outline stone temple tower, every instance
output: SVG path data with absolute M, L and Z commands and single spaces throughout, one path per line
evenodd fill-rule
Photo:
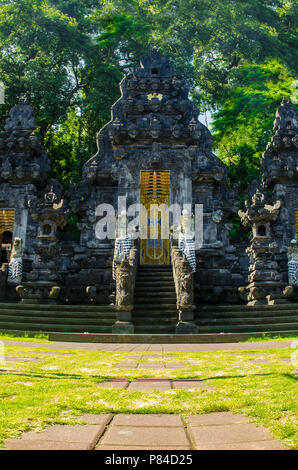
M 95 227 L 101 217 L 96 212 L 96 207 L 102 203 L 108 203 L 117 208 L 119 197 L 126 201 L 126 207 L 141 203 L 145 208 L 151 204 L 179 205 L 182 209 L 186 203 L 194 213 L 196 203 L 203 208 L 204 216 L 202 227 L 204 231 L 204 243 L 200 252 L 200 262 L 206 266 L 203 278 L 198 281 L 204 284 L 212 297 L 211 284 L 218 281 L 230 286 L 234 283 L 230 275 L 227 283 L 228 267 L 236 259 L 233 254 L 234 248 L 229 246 L 228 234 L 231 227 L 228 223 L 229 216 L 237 209 L 233 193 L 227 188 L 227 171 L 225 165 L 212 152 L 212 137 L 210 132 L 198 119 L 199 112 L 188 96 L 189 88 L 187 80 L 176 73 L 167 57 L 154 48 L 149 55 L 142 57 L 140 65 L 133 74 L 127 75 L 120 84 L 121 98 L 112 106 L 112 120 L 101 129 L 97 137 L 98 151 L 84 166 L 83 175 L 84 201 L 77 204 L 81 220 L 81 243 L 99 255 L 105 252 L 111 241 L 96 239 L 95 234 Z M 140 264 L 170 264 L 169 241 L 161 238 L 154 241 L 149 238 L 145 241 L 141 241 Z M 151 225 L 150 217 L 140 223 Z

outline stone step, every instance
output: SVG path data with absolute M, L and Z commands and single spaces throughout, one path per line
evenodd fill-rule
M 232 311 L 239 312 L 255 312 L 268 311 L 272 310 L 273 311 L 290 310 L 294 310 L 298 311 L 298 303 L 285 303 L 287 304 L 267 305 L 248 306 L 246 305 L 213 305 L 215 306 L 210 305 L 206 306 L 207 305 L 197 305 L 196 311 L 201 312 L 234 312 Z
M 37 310 L 45 310 L 49 311 L 54 310 L 74 312 L 76 311 L 81 312 L 97 312 L 95 311 L 109 312 L 114 310 L 114 307 L 110 305 L 94 305 L 96 304 L 91 305 L 59 304 L 36 304 L 34 303 L 30 304 L 16 303 L 12 303 L 6 302 L 8 303 L 0 303 L 0 313 L 3 308 L 9 309 L 28 310 L 32 309 Z
M 171 304 L 168 300 L 167 303 L 165 303 L 161 302 L 157 304 L 149 303 L 145 304 L 144 305 L 142 301 L 140 302 L 134 302 L 134 307 L 135 311 L 141 311 L 141 312 L 150 310 L 157 311 L 161 309 L 164 311 L 170 310 L 171 311 L 176 311 L 176 302 L 172 302 Z
M 109 326 L 96 326 L 98 327 L 87 325 L 60 325 L 46 324 L 35 322 L 37 323 L 11 322 L 0 322 L 0 330 L 12 330 L 29 331 L 52 332 L 80 332 L 107 333 L 111 333 L 113 327 Z
M 231 325 L 235 324 L 239 325 L 244 324 L 260 324 L 273 323 L 271 324 L 278 323 L 292 323 L 296 321 L 298 326 L 298 314 L 290 316 L 282 316 L 274 317 L 270 316 L 266 317 L 237 318 L 208 318 L 204 319 L 200 318 L 195 318 L 196 324 L 201 325 L 211 326 L 219 324 L 223 324 Z
M 176 308 L 176 295 L 169 296 L 165 297 L 157 295 L 153 297 L 153 296 L 148 294 L 148 295 L 141 296 L 135 295 L 134 300 L 134 304 L 135 308 L 140 309 L 138 308 L 151 309 L 156 309 L 157 306 L 158 310 L 161 306 L 167 308 L 168 305 L 171 308 Z M 160 301 L 157 300 L 160 299 Z
M 105 312 L 97 312 L 61 311 L 60 310 L 52 311 L 29 310 L 29 309 L 24 310 L 14 309 L 0 309 L 0 317 L 8 315 L 14 318 L 17 316 L 23 317 L 34 316 L 44 318 L 48 317 L 51 318 L 61 318 L 67 321 L 68 318 L 81 318 L 85 319 L 86 318 L 95 319 L 99 320 L 104 319 L 114 318 L 115 314 L 114 310 Z
M 271 332 L 287 330 L 289 331 L 291 330 L 296 331 L 298 330 L 298 326 L 297 322 L 293 323 L 287 323 L 285 324 L 281 323 L 257 325 L 250 325 L 246 324 L 240 325 L 228 325 L 206 326 L 202 326 L 198 325 L 199 327 L 199 333 L 231 333 L 239 331 L 240 332 Z
M 170 311 L 164 312 L 160 311 L 152 312 L 153 311 L 148 312 L 148 315 L 144 315 L 144 312 L 139 312 L 133 311 L 133 317 L 135 321 L 144 320 L 148 321 L 149 319 L 155 322 L 158 320 L 163 321 L 168 321 L 168 319 L 178 318 L 178 312 L 176 311 Z
M 137 272 L 137 276 L 146 276 L 150 277 L 155 276 L 173 276 L 173 272 L 172 269 L 168 270 L 159 270 L 154 269 L 150 270 L 138 270 Z
M 138 293 L 142 293 L 151 292 L 155 293 L 156 292 L 160 292 L 167 293 L 167 292 L 171 293 L 175 293 L 175 288 L 173 285 L 172 287 L 168 286 L 164 287 L 159 285 L 155 287 L 151 285 L 146 287 L 142 286 L 138 287 L 136 284 L 135 288 L 135 292 Z
M 152 276 L 157 274 L 155 273 L 157 273 L 162 276 L 173 276 L 173 272 L 172 268 L 170 269 L 164 270 L 166 269 L 161 270 L 151 269 L 147 270 L 141 269 L 139 268 L 137 272 L 137 276 L 141 275 L 145 275 Z
M 50 317 L 25 315 L 21 316 L 17 315 L 4 315 L 0 314 L 0 324 L 3 322 L 9 322 L 14 323 L 16 322 L 33 323 L 37 321 L 38 323 L 57 324 L 70 325 L 100 325 L 112 325 L 115 321 L 115 314 L 110 318 L 92 318 L 92 319 L 84 317 L 73 318 Z
M 138 271 L 137 273 L 137 277 L 146 277 L 150 278 L 155 277 L 165 278 L 169 277 L 173 278 L 173 274 L 172 271 L 158 271 L 154 270 L 152 271 Z
M 153 288 L 166 287 L 175 288 L 174 282 L 173 280 L 165 281 L 161 281 L 157 279 L 151 281 L 145 280 L 137 280 L 135 286 L 135 288 L 144 287 L 155 287 Z
M 210 312 L 200 312 L 196 310 L 194 313 L 196 318 L 201 320 L 210 319 L 230 319 L 245 318 L 249 319 L 254 318 L 261 318 L 272 317 L 274 314 L 274 317 L 293 316 L 298 316 L 298 310 L 272 310 L 257 312 L 256 311 L 250 312 L 237 311 L 231 312 L 232 311 L 224 312 L 220 312 L 216 311 Z
M 241 332 L 229 333 L 193 334 L 175 334 L 173 330 L 169 333 L 160 332 L 156 332 L 131 334 L 119 334 L 93 333 L 87 334 L 70 332 L 66 333 L 60 332 L 54 333 L 56 332 L 49 333 L 49 340 L 52 341 L 100 343 L 120 343 L 143 344 L 193 344 L 195 352 L 197 344 L 216 343 L 231 343 L 243 341 L 253 337 L 257 338 L 261 338 L 265 332 L 249 332 L 245 333 Z M 278 334 L 282 337 L 286 337 L 293 334 L 298 334 L 298 328 L 296 331 L 292 330 L 289 331 L 285 330 L 275 331 L 274 335 Z M 15 334 L 22 333 L 17 330 L 13 330 Z
M 170 301 L 170 303 L 176 301 L 176 292 L 157 292 L 155 289 L 154 293 L 153 293 L 146 290 L 142 291 L 139 291 L 135 292 L 135 297 L 134 295 L 135 300 L 139 300 L 139 299 L 144 302 L 148 303 L 148 299 L 150 299 L 150 303 L 154 303 L 154 301 L 159 303 L 162 302 L 169 303 L 166 301 Z M 155 293 L 156 295 L 153 294 Z
M 178 322 L 178 318 L 174 317 L 173 318 L 169 318 L 166 320 L 162 319 L 164 320 L 157 321 L 157 319 L 152 319 L 152 321 L 151 322 L 149 318 L 143 318 L 133 319 L 133 323 L 135 327 L 137 326 L 141 326 L 149 324 L 153 327 L 157 328 L 160 326 L 164 326 L 164 327 L 168 326 L 172 326 L 177 324 Z
M 143 333 L 147 332 L 150 334 L 157 334 L 163 332 L 166 334 L 169 333 L 174 333 L 175 331 L 175 324 L 172 325 L 172 327 L 169 325 L 157 325 L 147 324 L 144 324 L 140 325 L 135 325 L 135 333 Z
M 147 271 L 158 270 L 167 270 L 172 271 L 172 265 L 168 264 L 150 264 L 152 265 L 147 264 L 145 265 L 139 265 L 138 267 L 138 271 L 149 270 Z

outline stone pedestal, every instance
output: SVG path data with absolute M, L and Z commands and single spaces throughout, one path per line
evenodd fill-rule
M 193 311 L 195 308 L 195 306 L 193 306 L 186 310 L 179 310 L 179 321 L 176 326 L 176 331 L 175 329 L 176 334 L 197 334 L 198 332 L 198 328 L 196 324 L 194 322 L 194 316 Z
M 16 287 L 16 291 L 21 298 L 20 303 L 27 304 L 57 304 L 57 300 L 61 289 L 61 287 L 51 282 L 43 281 L 33 281 L 29 282 L 24 282 L 20 285 Z
M 117 314 L 117 318 L 116 321 L 112 327 L 112 332 L 115 334 L 133 334 L 134 332 L 134 326 L 132 322 L 131 321 L 132 317 L 132 313 L 131 311 L 133 307 L 132 306 L 130 311 L 128 305 L 126 310 L 122 310 L 116 309 Z

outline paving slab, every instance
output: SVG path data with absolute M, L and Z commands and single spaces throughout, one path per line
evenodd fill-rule
M 105 426 L 110 422 L 114 415 L 110 414 L 82 414 L 84 415 L 77 416 L 76 419 L 84 421 L 86 423 L 96 425 L 101 425 Z
M 71 353 L 67 352 L 55 351 L 26 351 L 26 354 L 35 354 L 52 355 L 66 355 L 71 356 Z
M 272 439 L 268 431 L 264 428 L 258 427 L 253 424 L 223 424 L 225 425 L 193 426 L 189 426 L 188 429 L 198 450 L 202 445 L 207 446 L 211 444 L 231 444 L 244 442 L 248 442 L 268 440 Z
M 10 439 L 5 441 L 4 445 L 6 449 L 11 450 L 16 448 L 25 450 L 30 448 L 34 449 L 36 445 L 40 447 L 44 442 L 45 448 L 60 449 L 65 448 L 71 444 L 77 444 L 81 445 L 86 449 L 93 449 L 95 445 L 105 428 L 105 424 L 95 425 L 87 424 L 85 425 L 54 425 L 41 432 L 31 432 L 24 433 L 20 439 Z
M 120 414 L 115 416 L 111 424 L 114 426 L 143 426 L 147 425 L 151 427 L 155 426 L 160 427 L 183 427 L 184 425 L 182 420 L 179 415 L 167 414 Z
M 138 367 L 138 363 L 118 363 L 114 365 L 115 368 L 119 368 L 132 369 L 136 369 Z
M 264 441 L 248 442 L 221 444 L 219 443 L 217 444 L 199 445 L 196 450 L 289 450 L 278 441 L 272 440 L 262 440 Z
M 99 444 L 99 448 L 101 445 L 124 446 L 133 446 L 131 447 L 139 446 L 146 449 L 150 446 L 160 448 L 160 446 L 167 447 L 175 447 L 179 442 L 179 446 L 189 446 L 190 445 L 183 427 L 174 426 L 165 428 L 163 427 L 149 426 L 147 422 L 145 426 L 115 426 L 112 424 L 103 437 L 102 441 Z
M 5 356 L 4 361 L 11 362 L 30 362 L 35 363 L 40 362 L 44 359 L 40 358 L 36 358 L 18 357 L 11 357 Z
M 174 445 L 170 447 L 158 445 L 154 447 L 155 446 L 132 446 L 126 445 L 128 446 L 114 445 L 100 445 L 100 444 L 94 449 L 98 451 L 103 450 L 170 450 L 174 451 L 179 450 L 190 450 L 192 449 L 190 445 L 181 446 L 174 446 Z
M 110 380 L 98 383 L 98 387 L 104 388 L 108 388 L 108 389 L 112 388 L 119 389 L 126 389 L 129 383 L 127 380 L 120 380 L 116 379 L 114 380 Z
M 152 355 L 144 354 L 136 356 L 130 356 L 131 359 L 136 359 L 134 360 L 143 359 L 155 359 L 153 358 L 164 359 L 165 357 L 162 353 L 160 354 L 150 354 Z
M 169 369 L 184 368 L 188 367 L 188 364 L 182 363 L 165 363 L 165 367 Z
M 171 383 L 169 380 L 161 381 L 150 381 L 143 379 L 139 379 L 130 383 L 128 387 L 128 390 L 135 391 L 144 391 L 159 390 L 161 391 L 166 390 L 170 390 L 171 388 Z
M 195 427 L 200 426 L 213 425 L 236 424 L 241 424 L 250 422 L 251 418 L 238 414 L 234 414 L 230 412 L 212 412 L 212 413 L 196 415 L 191 415 L 188 420 L 188 426 L 193 426 Z
M 161 363 L 154 362 L 150 362 L 148 363 L 139 363 L 139 368 L 142 369 L 163 369 L 165 368 L 165 364 Z
M 33 440 L 14 439 L 10 439 L 5 441 L 5 448 L 8 450 L 91 450 L 90 445 L 86 443 L 82 443 L 64 442 L 57 441 Z

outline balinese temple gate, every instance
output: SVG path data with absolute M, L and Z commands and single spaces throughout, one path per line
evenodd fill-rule
M 295 323 L 288 318 L 290 304 L 293 318 L 297 313 L 298 256 L 297 251 L 298 189 L 297 110 L 284 99 L 277 111 L 274 123 L 274 134 L 262 158 L 263 181 L 253 181 L 249 188 L 250 199 L 240 209 L 238 187 L 228 188 L 226 165 L 212 152 L 212 137 L 210 131 L 198 120 L 199 112 L 188 97 L 189 87 L 187 80 L 176 73 L 167 57 L 155 48 L 143 58 L 135 72 L 124 77 L 120 85 L 121 97 L 112 107 L 111 120 L 97 135 L 98 152 L 84 165 L 81 184 L 77 187 L 72 184 L 64 195 L 59 181 L 48 178 L 49 160 L 34 132 L 36 126 L 32 107 L 23 99 L 12 109 L 0 138 L 0 230 L 2 249 L 0 328 L 26 329 L 52 331 L 128 334 L 137 333 L 168 333 L 189 334 L 242 331 L 236 318 L 247 317 L 246 330 L 264 331 L 264 321 L 259 330 L 248 318 L 264 317 L 266 311 L 273 312 L 266 332 L 273 328 L 275 312 L 288 319 L 282 330 L 295 330 Z M 231 241 L 232 219 L 237 212 L 252 235 L 247 241 Z M 102 237 L 103 222 L 108 220 L 104 204 L 114 209 L 112 237 Z M 71 235 L 68 222 L 71 215 L 77 217 L 80 239 Z M 7 313 L 9 302 L 19 312 L 17 325 Z M 47 309 L 56 313 L 41 315 Z

